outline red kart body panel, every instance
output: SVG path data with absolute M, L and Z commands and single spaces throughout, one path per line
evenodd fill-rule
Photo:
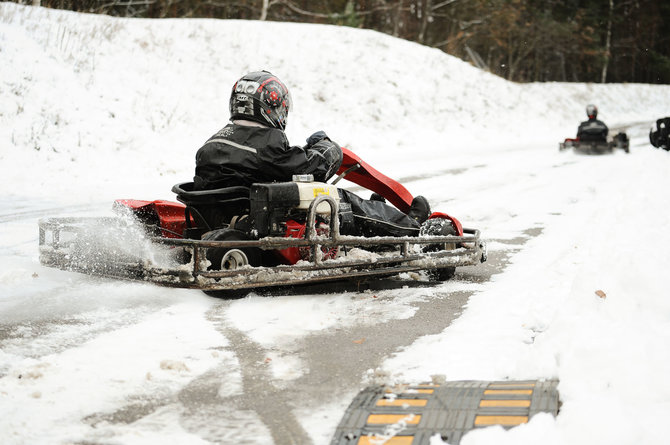
M 115 207 L 124 207 L 129 209 L 135 214 L 142 216 L 156 215 L 158 218 L 158 223 L 161 229 L 161 236 L 168 238 L 183 238 L 184 230 L 186 226 L 185 205 L 181 203 L 163 200 L 156 200 L 152 201 L 129 199 L 117 199 L 114 204 Z M 194 224 L 192 217 L 190 222 Z

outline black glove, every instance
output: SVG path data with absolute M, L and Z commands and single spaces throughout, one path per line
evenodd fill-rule
M 313 173 L 315 180 L 322 182 L 326 181 L 336 173 L 343 161 L 343 154 L 340 146 L 326 137 L 318 141 L 311 147 L 307 149 L 308 153 L 308 156 L 316 155 L 314 159 L 319 159 L 317 168 Z
M 317 143 L 324 139 L 326 139 L 330 140 L 326 134 L 325 132 L 320 130 L 314 133 L 306 139 L 307 145 L 307 147 L 311 147 Z

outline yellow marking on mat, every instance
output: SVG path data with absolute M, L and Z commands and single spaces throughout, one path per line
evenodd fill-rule
M 528 416 L 494 416 L 496 415 L 488 416 L 480 415 L 475 417 L 475 426 L 484 426 L 493 425 L 512 426 L 517 425 L 528 422 Z
M 408 393 L 414 393 L 429 394 L 433 394 L 435 390 L 431 389 L 425 389 L 419 388 L 413 389 L 413 388 L 408 390 Z
M 531 395 L 534 390 L 528 389 L 488 389 L 484 391 L 484 395 L 508 395 L 512 394 L 521 395 Z
M 500 383 L 490 384 L 489 383 L 488 388 L 492 389 L 493 388 L 504 388 L 513 387 L 518 388 L 531 387 L 535 387 L 535 383 L 534 382 L 528 383 L 518 383 L 510 382 L 508 383 Z
M 367 424 L 394 424 L 403 421 L 407 424 L 419 424 L 422 415 L 393 414 L 370 414 L 367 420 Z
M 530 407 L 531 401 L 529 400 L 481 400 L 479 406 L 482 407 Z
M 405 405 L 412 406 L 426 406 L 427 402 L 427 399 L 403 399 L 398 398 L 394 399 L 379 399 L 376 404 L 376 406 L 388 406 L 401 407 Z
M 415 436 L 394 436 L 387 439 L 386 436 L 363 436 L 359 438 L 358 445 L 377 445 L 381 444 L 388 445 L 411 445 L 411 444 Z

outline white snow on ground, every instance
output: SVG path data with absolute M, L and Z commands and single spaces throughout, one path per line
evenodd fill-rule
M 240 391 L 238 362 L 206 312 L 218 303 L 198 292 L 105 282 L 40 267 L 37 250 L 37 219 L 48 215 L 105 215 L 115 198 L 174 199 L 170 186 L 192 178 L 195 150 L 226 122 L 229 88 L 243 72 L 268 68 L 290 86 L 295 105 L 289 119 L 288 136 L 294 145 L 319 128 L 390 176 L 401 179 L 413 193 L 427 196 L 435 209 L 455 215 L 467 226 L 480 229 L 494 251 L 506 249 L 513 239 L 528 238 L 503 272 L 480 284 L 457 280 L 443 284 L 441 291 L 474 290 L 462 316 L 441 334 L 421 338 L 404 350 L 392 351 L 377 373 L 395 381 L 424 381 L 438 373 L 450 380 L 559 378 L 562 403 L 560 416 L 538 415 L 525 425 L 507 431 L 495 426 L 466 435 L 462 444 L 659 444 L 668 442 L 665 421 L 670 415 L 670 310 L 668 180 L 670 176 L 670 154 L 651 148 L 646 137 L 651 122 L 669 114 L 669 85 L 514 84 L 478 70 L 439 51 L 369 31 L 318 25 L 207 20 L 134 20 L 79 14 L 1 3 L 0 12 L 0 226 L 0 438 L 3 444 L 55 444 L 78 442 L 139 444 L 211 442 L 179 427 L 177 405 L 169 404 L 131 425 L 81 419 L 90 413 L 107 413 L 146 394 L 169 396 L 214 366 L 227 362 L 231 378 L 221 391 L 230 395 Z M 300 340 L 316 332 L 413 316 L 413 302 L 436 298 L 435 289 L 413 289 L 390 293 L 246 298 L 230 304 L 222 319 L 268 350 L 274 377 L 291 381 L 306 372 L 294 353 Z M 601 118 L 612 128 L 624 127 L 632 139 L 631 152 L 591 158 L 557 150 L 558 141 L 573 135 L 589 101 L 598 104 Z M 334 400 L 300 417 L 315 443 L 327 443 L 349 400 Z M 264 427 L 241 412 L 245 431 L 257 431 L 260 443 L 272 443 Z M 235 438 L 235 418 L 225 430 Z

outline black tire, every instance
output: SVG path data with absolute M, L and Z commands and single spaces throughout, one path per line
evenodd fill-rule
M 237 248 L 233 249 L 227 248 L 209 248 L 206 255 L 211 264 L 208 268 L 210 270 L 232 270 L 247 264 L 254 266 L 260 266 L 262 254 L 261 250 L 257 248 Z M 208 232 L 202 238 L 203 241 L 231 241 L 250 240 L 251 238 L 243 232 L 237 230 L 225 229 L 220 229 Z M 226 262 L 222 263 L 225 257 Z
M 262 264 L 262 253 L 261 249 L 255 248 L 211 248 L 207 250 L 206 257 L 211 263 L 207 270 L 232 270 L 246 265 L 259 266 Z M 207 241 L 230 241 L 249 240 L 253 239 L 245 233 L 237 230 L 227 229 L 218 229 L 204 234 L 202 240 Z M 236 289 L 232 290 L 203 291 L 208 295 L 219 298 L 234 299 L 241 298 L 247 295 L 252 289 Z
M 457 231 L 450 220 L 443 218 L 432 218 L 424 222 L 421 226 L 419 236 L 436 236 L 457 235 Z M 455 244 L 451 243 L 444 243 L 442 244 L 428 244 L 424 249 L 425 252 L 444 250 L 452 250 L 456 248 Z
M 212 291 L 208 290 L 202 291 L 207 295 L 215 298 L 231 300 L 236 299 L 240 299 L 246 297 L 251 291 L 251 289 L 236 289 L 234 290 L 218 290 Z
M 433 218 L 424 222 L 421 227 L 420 236 L 436 236 L 457 235 L 457 231 L 450 220 L 443 218 Z M 427 270 L 428 279 L 432 281 L 446 281 L 450 279 L 454 276 L 456 267 L 448 267 L 444 268 Z M 444 243 L 440 244 L 429 244 L 424 247 L 424 252 L 433 252 L 443 250 L 452 250 L 456 248 L 456 245 L 452 243 Z
M 437 269 L 433 269 L 428 271 L 428 277 L 430 281 L 446 281 L 452 278 L 455 274 L 456 268 L 454 267 L 446 267 L 448 268 Z

